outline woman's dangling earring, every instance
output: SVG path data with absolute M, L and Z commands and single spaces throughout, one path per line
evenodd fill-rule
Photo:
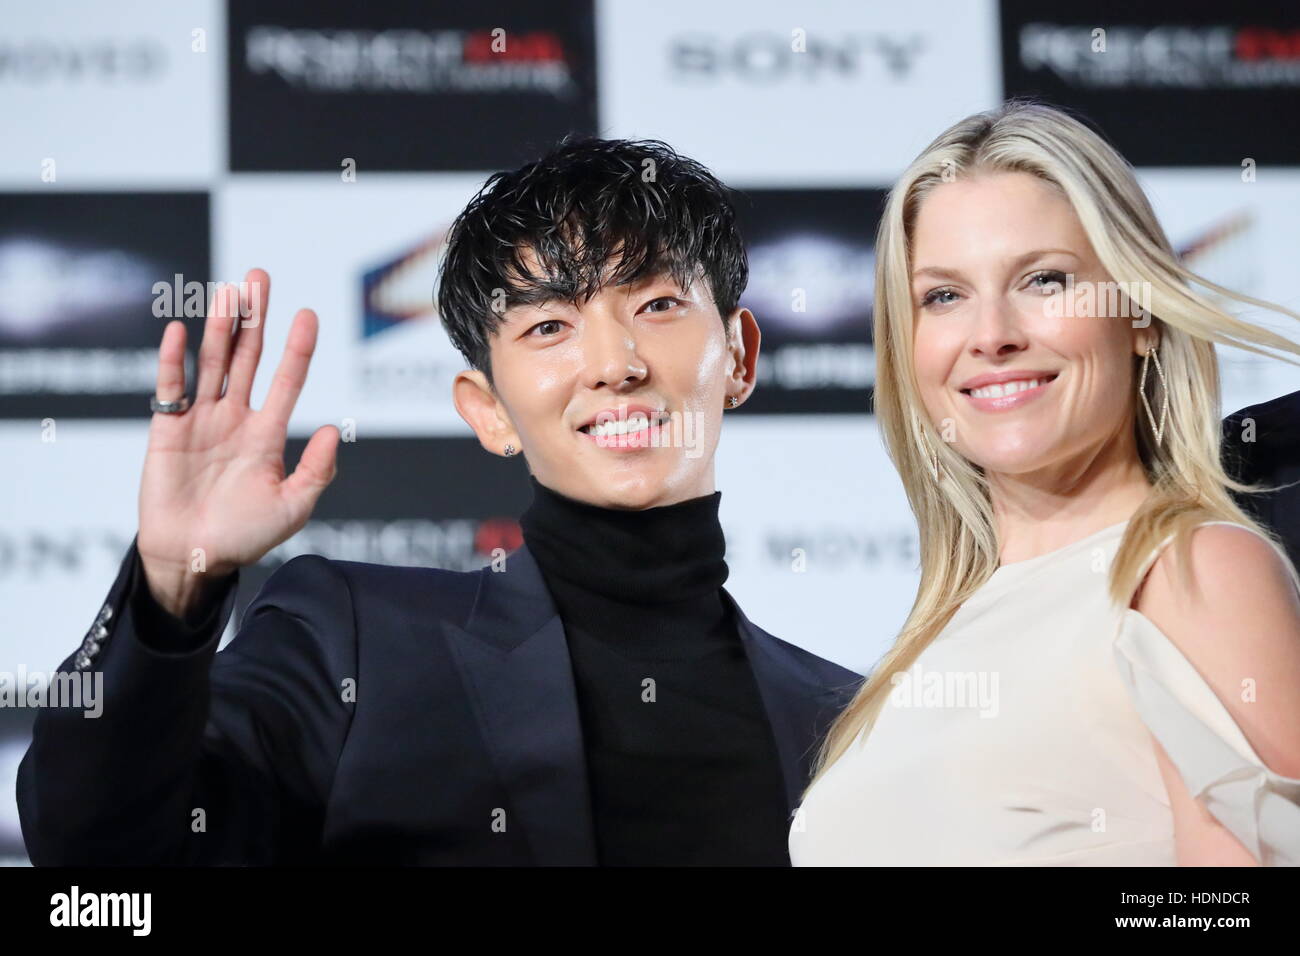
M 1168 412 L 1168 394 L 1166 381 L 1158 355 L 1158 346 L 1149 346 L 1144 356 L 1138 387 L 1138 394 L 1145 408 L 1155 439 L 1157 447 L 1161 445 Z M 1145 386 L 1149 361 L 1154 359 L 1162 398 L 1160 419 L 1158 426 L 1146 393 Z

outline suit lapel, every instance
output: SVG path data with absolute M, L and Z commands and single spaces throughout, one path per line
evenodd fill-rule
M 507 557 L 505 571 L 484 570 L 474 607 L 463 628 L 449 622 L 442 626 L 491 754 L 510 799 L 506 826 L 520 826 L 539 865 L 595 865 L 597 860 L 588 781 L 576 693 L 563 626 L 533 556 L 523 546 Z
M 597 857 L 584 745 L 570 658 L 563 626 L 534 557 L 524 545 L 508 556 L 505 571 L 484 570 L 473 608 L 463 627 L 447 622 L 441 625 L 511 805 L 506 826 L 520 826 L 539 865 L 596 865 Z M 723 594 L 731 606 L 773 735 L 786 791 L 788 812 L 793 813 L 808 779 L 815 748 L 844 699 L 795 658 L 790 648 L 750 622 L 724 587 Z
M 797 660 L 788 646 L 749 621 L 725 587 L 723 593 L 732 606 L 739 629 L 774 737 L 786 789 L 788 813 L 793 813 L 809 780 L 812 760 L 830 722 L 846 702 L 842 690 L 830 689 L 811 671 Z

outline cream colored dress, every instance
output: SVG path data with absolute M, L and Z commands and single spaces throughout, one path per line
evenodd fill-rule
M 1263 764 L 1223 704 L 1186 658 L 1150 620 L 1135 610 L 1113 607 L 1107 595 L 1108 571 L 1126 525 L 1125 521 L 1039 557 L 1002 566 L 960 609 L 891 693 L 864 744 L 861 736 L 812 789 L 793 819 L 788 843 L 793 865 L 1175 865 L 1173 816 L 1150 737 L 1158 738 L 1191 793 L 1265 865 L 1300 865 L 1300 780 L 1279 776 Z M 1148 556 L 1145 573 L 1160 551 Z

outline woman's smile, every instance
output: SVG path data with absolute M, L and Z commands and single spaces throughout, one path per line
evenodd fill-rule
M 963 386 L 959 390 L 966 396 L 970 406 L 978 411 L 991 412 L 1003 412 L 1022 407 L 1045 394 L 1050 386 L 1058 377 L 1058 372 L 1001 373 L 973 380 L 976 384 Z

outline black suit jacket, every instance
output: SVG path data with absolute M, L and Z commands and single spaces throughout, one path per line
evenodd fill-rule
M 35 865 L 199 863 L 595 865 L 597 859 L 579 714 L 564 630 L 539 569 L 525 546 L 508 557 L 505 571 L 462 572 L 383 566 L 300 555 L 278 568 L 248 607 L 236 637 L 218 654 L 219 627 L 203 647 L 167 651 L 138 631 L 127 595 L 141 571 L 133 543 L 81 655 L 104 677 L 103 716 L 90 720 L 75 710 L 43 708 L 18 775 L 18 804 L 27 849 Z M 726 589 L 775 739 L 791 813 L 808 778 L 810 757 L 862 677 L 768 634 L 747 620 Z M 219 612 L 223 626 L 234 603 L 233 586 Z M 77 653 L 59 669 L 76 670 Z
M 1224 464 L 1229 473 L 1241 480 L 1272 486 L 1291 484 L 1273 492 L 1236 496 L 1240 504 L 1260 521 L 1279 535 L 1293 564 L 1300 568 L 1300 484 L 1292 484 L 1300 481 L 1300 391 L 1267 402 L 1245 408 L 1229 416 L 1224 423 Z

